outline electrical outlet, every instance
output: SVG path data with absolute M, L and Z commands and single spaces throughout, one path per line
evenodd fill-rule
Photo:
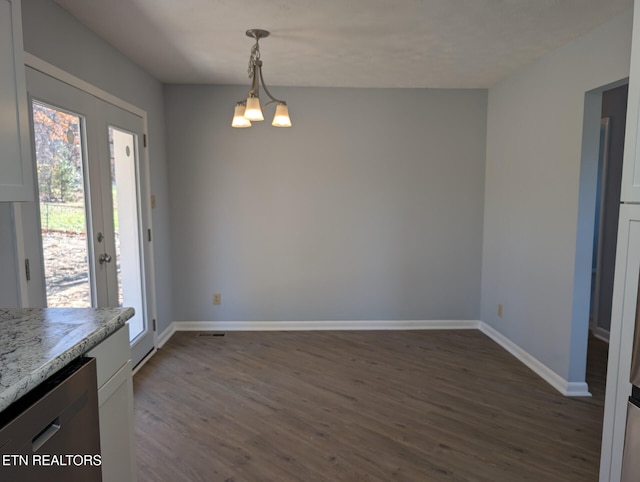
M 498 308 L 497 313 L 498 313 L 498 317 L 502 318 L 503 314 L 503 306 L 502 304 L 498 304 Z
M 221 303 L 221 294 L 219 293 L 214 293 L 213 296 L 213 304 L 216 305 L 220 305 Z

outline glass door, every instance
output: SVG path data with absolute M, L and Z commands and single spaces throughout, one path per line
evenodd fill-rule
M 25 251 L 38 252 L 42 259 L 32 263 L 31 273 L 36 282 L 29 289 L 30 306 L 68 307 L 134 307 L 135 315 L 129 322 L 133 365 L 137 364 L 154 346 L 154 335 L 148 320 L 151 309 L 147 302 L 146 281 L 149 277 L 150 255 L 144 244 L 151 240 L 145 236 L 150 217 L 143 207 L 143 181 L 139 141 L 143 138 L 143 118 L 27 67 L 27 84 L 31 99 L 33 131 L 39 195 L 37 203 L 27 203 L 23 208 L 23 221 L 25 228 Z M 37 233 L 28 232 L 32 225 L 39 226 Z
M 154 346 L 153 330 L 149 320 L 150 307 L 147 302 L 145 278 L 151 262 L 145 256 L 144 244 L 150 242 L 148 231 L 144 229 L 146 216 L 142 201 L 145 197 L 142 192 L 143 180 L 140 155 L 140 149 L 143 136 L 143 122 L 140 117 L 110 104 L 101 101 L 99 106 L 100 118 L 100 139 L 101 157 L 109 161 L 102 164 L 104 178 L 108 180 L 108 186 L 104 204 L 105 233 L 108 241 L 107 254 L 112 260 L 109 264 L 111 268 L 107 270 L 107 288 L 112 306 L 123 306 L 134 307 L 136 314 L 129 320 L 130 338 L 133 360 L 141 360 Z

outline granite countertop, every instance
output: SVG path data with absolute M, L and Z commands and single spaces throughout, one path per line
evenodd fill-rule
M 90 350 L 122 326 L 135 313 L 132 308 L 48 308 L 44 309 L 0 309 L 0 412 L 73 360 Z

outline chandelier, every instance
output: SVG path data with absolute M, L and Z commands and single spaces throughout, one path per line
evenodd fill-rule
M 276 127 L 291 127 L 292 123 L 289 117 L 287 105 L 285 101 L 277 99 L 271 95 L 264 82 L 262 71 L 262 61 L 260 58 L 259 39 L 268 37 L 270 33 L 269 31 L 257 29 L 251 29 L 246 31 L 247 36 L 255 39 L 255 43 L 251 50 L 248 68 L 248 75 L 251 80 L 251 85 L 246 100 L 240 101 L 236 103 L 232 125 L 235 128 L 241 128 L 250 127 L 252 121 L 262 121 L 264 118 L 260 103 L 260 84 L 264 92 L 271 100 L 265 104 L 265 106 L 276 102 L 276 107 L 272 125 Z

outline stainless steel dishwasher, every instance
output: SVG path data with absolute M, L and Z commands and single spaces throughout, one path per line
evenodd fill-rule
M 98 482 L 102 480 L 101 467 L 96 370 L 96 363 L 94 358 L 79 358 L 52 376 L 0 414 L 0 480 L 23 482 Z

